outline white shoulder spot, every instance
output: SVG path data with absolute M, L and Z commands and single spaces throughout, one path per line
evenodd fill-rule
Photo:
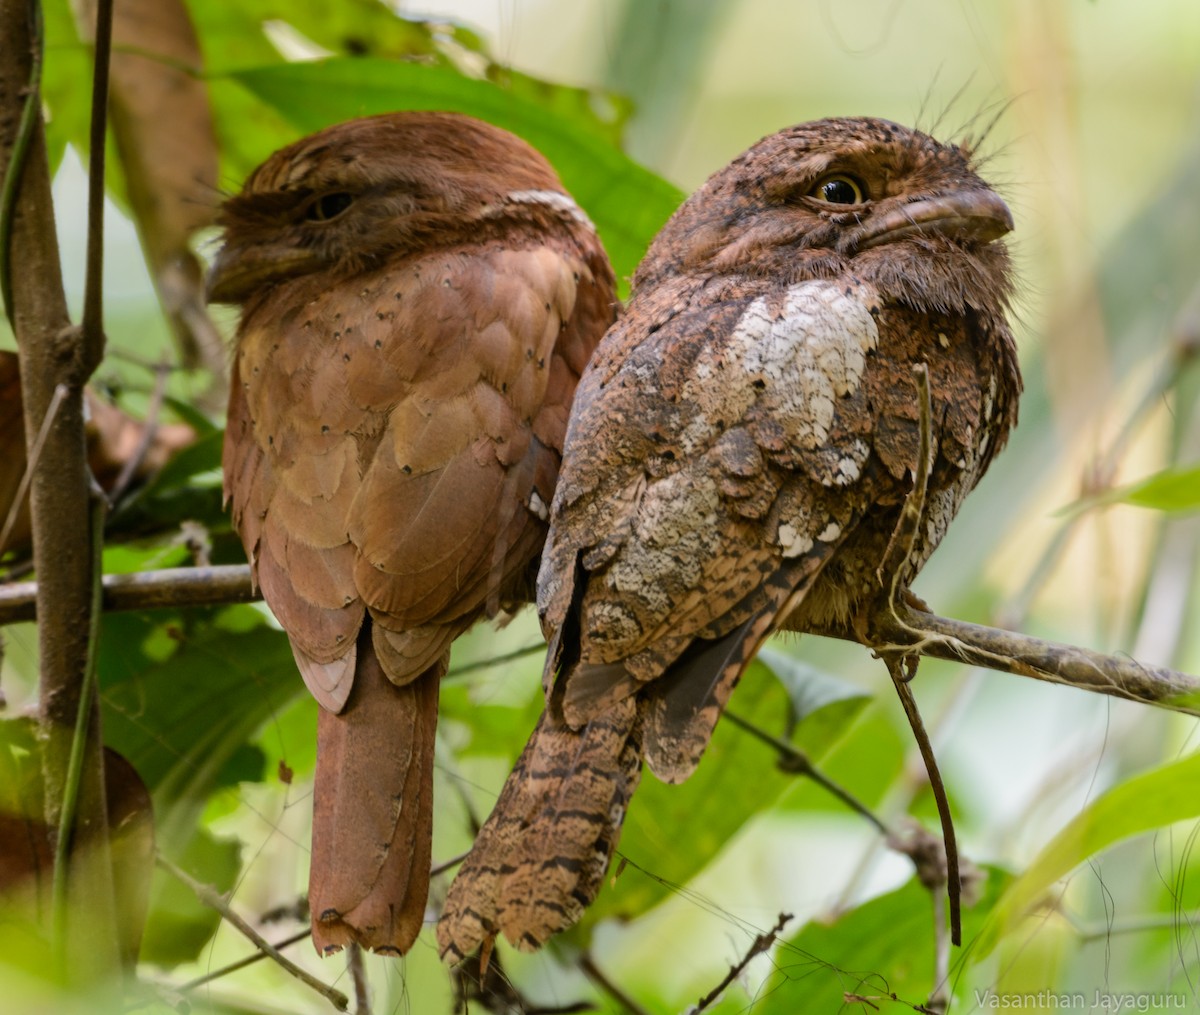
M 566 215 L 595 232 L 594 225 L 585 213 L 569 195 L 553 190 L 530 189 L 510 192 L 505 197 L 505 204 L 540 204 Z
M 754 406 L 780 423 L 793 446 L 819 448 L 826 440 L 833 421 L 837 400 L 858 390 L 869 353 L 878 346 L 879 333 L 872 311 L 880 303 L 877 291 L 869 285 L 846 286 L 827 281 L 814 280 L 795 284 L 782 293 L 763 295 L 750 302 L 725 341 L 710 343 L 695 360 L 684 396 L 702 407 L 682 439 L 685 447 L 710 441 L 714 435 L 709 424 L 718 420 L 727 426 Z
M 548 507 L 535 489 L 530 494 L 528 502 L 528 508 L 536 517 L 545 522 L 549 522 L 549 511 Z

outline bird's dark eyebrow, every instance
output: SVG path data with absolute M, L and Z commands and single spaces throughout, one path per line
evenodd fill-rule
M 293 211 L 304 204 L 315 192 L 311 187 L 304 187 L 293 190 L 241 193 L 225 202 L 221 217 L 225 220 L 232 218 L 253 221 L 274 220 Z

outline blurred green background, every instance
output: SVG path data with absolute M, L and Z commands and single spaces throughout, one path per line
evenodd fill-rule
M 624 275 L 674 200 L 761 136 L 793 123 L 831 115 L 871 114 L 919 126 L 945 140 L 982 135 L 983 174 L 1012 205 L 1020 286 L 1016 327 L 1027 382 L 1019 429 L 914 587 L 936 611 L 1200 673 L 1195 599 L 1200 526 L 1195 515 L 1091 501 L 1097 494 L 1200 457 L 1195 371 L 1187 368 L 1200 340 L 1200 5 L 1193 0 L 573 0 L 467 0 L 396 5 L 405 16 L 446 20 L 432 35 L 446 67 L 478 77 L 484 64 L 583 89 L 582 96 L 514 84 L 487 95 L 488 109 L 532 125 L 563 146 L 558 168 L 600 225 Z M 528 1002 L 550 1007 L 587 999 L 606 1011 L 626 1010 L 580 969 L 580 952 L 647 1012 L 681 1012 L 711 988 L 783 910 L 793 914 L 786 946 L 755 962 L 712 1011 L 757 1013 L 859 1011 L 846 994 L 867 996 L 882 1010 L 910 1010 L 932 991 L 932 912 L 905 859 L 887 850 L 871 827 L 810 784 L 776 771 L 775 754 L 725 722 L 695 779 L 676 789 L 645 779 L 620 849 L 630 862 L 565 944 L 532 957 L 501 951 L 504 968 Z M 992 871 L 981 904 L 968 918 L 968 945 L 1004 886 L 1050 846 L 1073 872 L 1048 884 L 1047 905 L 1008 932 L 990 956 L 978 943 L 952 956 L 955 1011 L 987 1010 L 989 997 L 1072 992 L 1149 993 L 1200 1008 L 1196 823 L 1180 820 L 1094 853 L 1138 828 L 1138 808 L 1169 796 L 1168 815 L 1187 819 L 1196 811 L 1174 769 L 1157 784 L 1130 781 L 1197 748 L 1194 720 L 1006 675 L 926 662 L 913 686 L 931 730 L 955 811 L 962 853 Z M 248 917 L 294 903 L 306 884 L 313 711 L 263 610 L 244 608 L 192 615 L 108 618 L 104 631 L 105 727 L 155 791 L 160 849 L 225 889 Z M 282 62 L 362 51 L 353 20 L 369 5 L 273 4 L 191 3 L 211 74 L 226 192 L 268 152 L 327 118 L 406 104 L 373 69 L 333 92 L 319 69 L 281 70 Z M 937 829 L 920 764 L 883 666 L 858 648 L 811 639 L 783 639 L 748 675 L 730 707 L 800 746 L 891 824 L 910 813 Z M 466 803 L 485 814 L 537 712 L 538 655 L 447 681 L 444 692 L 435 864 L 467 844 Z M 151 1011 L 172 1001 L 175 987 L 248 953 L 248 944 L 160 886 L 144 969 Z M 131 223 L 111 206 L 106 265 L 110 350 L 153 362 L 172 350 Z M 329 1005 L 263 962 L 187 993 L 193 1011 L 321 1012 Z M 405 961 L 367 958 L 378 1013 L 448 1011 L 452 991 L 427 933 Z M 79 158 L 68 149 L 54 184 L 65 274 L 73 308 L 82 300 L 84 198 Z M 8 629 L 2 678 L 12 712 L 32 700 L 36 637 L 29 626 Z M 0 968 L 19 1010 L 89 1011 L 88 1001 L 58 994 L 26 962 Z M 221 549 L 212 443 L 155 503 L 202 491 L 194 508 Z M 539 640 L 531 613 L 499 632 L 481 627 L 455 646 L 454 666 L 488 659 Z M 1055 834 L 1110 790 L 1134 787 L 1094 842 L 1054 846 Z M 62 4 L 48 4 L 47 72 L 87 66 Z M 152 379 L 144 369 L 111 355 L 97 377 L 135 413 L 145 405 Z M 180 564 L 186 549 L 163 539 L 109 550 L 109 570 Z M 49 97 L 52 149 L 74 140 L 53 99 L 85 84 L 62 70 Z M 319 961 L 303 943 L 288 952 L 323 978 L 349 990 L 342 960 Z M 632 174 L 608 156 L 607 123 L 633 159 L 667 182 Z M 204 381 L 173 378 L 171 393 L 186 404 L 204 389 Z M 276 939 L 301 924 L 285 920 L 266 929 Z M 533 105 L 559 120 L 528 120 Z

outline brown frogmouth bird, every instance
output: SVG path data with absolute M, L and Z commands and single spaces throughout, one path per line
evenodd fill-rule
M 799 125 L 763 139 L 708 180 L 662 229 L 634 277 L 630 306 L 598 347 L 576 394 L 538 582 L 538 606 L 550 647 L 545 669 L 547 708 L 451 889 L 437 930 L 440 952 L 455 961 L 500 933 L 519 948 L 534 948 L 576 920 L 594 897 L 612 855 L 643 760 L 660 779 L 678 783 L 694 770 L 732 690 L 763 641 L 775 630 L 855 630 L 856 619 L 895 579 L 906 590 L 1014 425 L 1021 380 L 1006 316 L 1011 290 L 1009 258 L 1000 238 L 1013 227 L 1009 210 L 974 170 L 970 151 L 884 120 L 848 118 Z M 921 412 L 913 368 L 924 364 L 929 374 L 932 452 L 924 512 L 910 553 L 887 553 L 917 470 Z M 898 560 L 892 574 L 879 573 L 886 559 Z
M 478 619 L 532 595 L 533 568 L 542 545 L 573 391 L 588 357 L 615 315 L 614 277 L 594 229 L 541 156 L 516 137 L 476 120 L 449 113 L 398 113 L 342 123 L 273 154 L 223 208 L 224 243 L 210 276 L 210 299 L 241 305 L 223 461 L 226 494 L 258 586 L 289 637 L 299 671 L 320 705 L 309 900 L 315 945 L 325 954 L 353 941 L 380 951 L 405 952 L 420 931 L 428 892 L 432 819 L 432 772 L 439 679 L 447 667 L 451 642 Z

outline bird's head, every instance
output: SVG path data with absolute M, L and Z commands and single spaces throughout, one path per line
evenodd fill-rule
M 508 132 L 463 115 L 441 112 L 401 112 L 352 120 L 325 129 L 274 153 L 249 176 L 241 192 L 225 202 L 219 218 L 224 240 L 207 282 L 210 302 L 242 303 L 273 284 L 321 270 L 332 280 L 363 270 L 398 252 L 479 238 L 515 219 L 588 223 L 543 156 Z
M 634 279 L 634 291 L 669 273 L 685 272 L 696 276 L 765 275 L 795 282 L 849 273 L 874 285 L 883 296 L 927 310 L 962 312 L 969 307 L 1003 307 L 1011 291 L 1008 253 L 1000 240 L 1014 224 L 1005 202 L 977 175 L 969 151 L 889 121 L 869 118 L 838 118 L 797 125 L 764 138 L 715 175 L 681 207 L 657 238 Z

